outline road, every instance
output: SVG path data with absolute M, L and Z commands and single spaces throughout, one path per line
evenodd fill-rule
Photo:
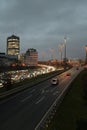
M 70 72 L 71 74 L 71 76 L 66 76 L 66 72 L 58 76 L 60 82 L 59 85 L 55 86 L 52 86 L 50 80 L 48 80 L 44 82 L 39 84 L 40 85 L 33 86 L 33 87 L 26 90 L 15 95 L 0 102 L 0 130 L 34 130 L 35 128 L 43 117 L 53 103 L 56 99 L 62 92 L 75 76 L 81 71 L 81 69 L 77 70 L 74 68 L 73 68 L 67 72 Z

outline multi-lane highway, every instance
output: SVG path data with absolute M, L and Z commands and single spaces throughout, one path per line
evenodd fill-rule
M 59 79 L 59 85 L 55 86 L 51 85 L 50 79 L 44 82 L 32 87 L 33 88 L 26 89 L 26 90 L 19 93 L 0 102 L 0 130 L 34 130 L 38 125 L 41 120 L 49 109 L 53 103 L 61 94 L 65 89 L 67 87 L 67 83 L 68 85 L 82 69 L 77 70 L 74 68 L 72 68 L 72 69 L 67 72 L 69 72 L 72 74 L 69 76 L 67 76 L 66 72 L 62 74 L 57 76 Z

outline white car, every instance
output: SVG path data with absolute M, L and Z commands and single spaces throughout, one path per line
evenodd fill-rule
M 53 85 L 55 85 L 59 84 L 59 82 L 58 78 L 54 77 L 56 78 L 52 78 L 51 81 L 52 86 Z

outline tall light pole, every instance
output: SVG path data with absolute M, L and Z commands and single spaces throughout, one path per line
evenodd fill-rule
M 87 64 L 87 44 L 85 47 L 86 55 L 85 64 Z
M 60 58 L 62 64 L 62 51 L 64 47 L 64 44 L 61 43 L 61 45 L 60 43 L 58 47 L 60 52 Z
M 64 60 L 64 69 L 66 69 L 66 59 L 67 61 L 66 54 L 66 41 L 67 39 L 65 35 L 64 40 L 65 51 Z
M 64 36 L 64 41 L 65 49 L 65 53 L 64 58 L 66 63 L 66 42 L 67 38 L 65 37 Z

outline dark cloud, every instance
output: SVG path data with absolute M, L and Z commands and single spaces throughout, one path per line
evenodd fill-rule
M 13 34 L 13 33 L 19 36 L 21 40 L 21 52 L 25 52 L 28 48 L 33 47 L 37 49 L 39 53 L 40 58 L 41 56 L 41 51 L 46 52 L 44 53 L 48 55 L 48 58 L 50 58 L 50 51 L 47 51 L 51 48 L 54 48 L 55 52 L 55 57 L 58 58 L 58 48 L 58 44 L 63 43 L 64 43 L 64 37 L 66 34 L 67 38 L 67 51 L 68 49 L 67 56 L 70 57 L 75 57 L 84 58 L 85 56 L 84 51 L 84 47 L 87 41 L 87 1 L 85 0 L 7 0 L 1 0 L 0 3 L 0 51 L 5 51 L 6 47 L 6 41 L 7 37 Z M 74 48 L 76 48 L 74 53 L 73 54 Z M 78 47 L 78 48 L 75 47 L 79 46 Z

